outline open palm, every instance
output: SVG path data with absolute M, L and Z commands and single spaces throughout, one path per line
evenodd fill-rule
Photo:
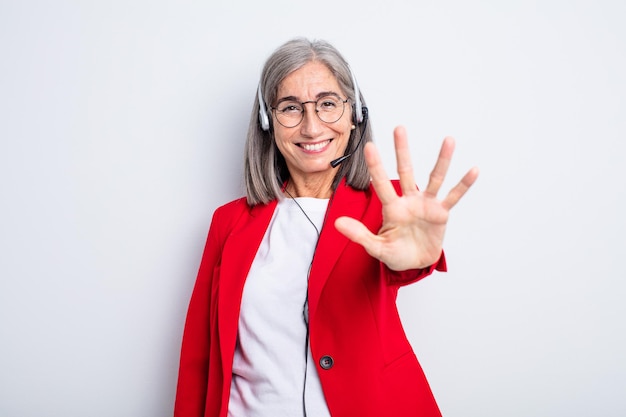
M 375 146 L 371 143 L 366 144 L 364 151 L 366 160 L 372 179 L 372 184 L 381 201 L 383 224 L 377 235 L 373 234 L 360 221 L 347 217 L 339 217 L 334 224 L 338 230 L 351 240 L 362 245 L 369 254 L 387 265 L 390 269 L 398 271 L 428 267 L 437 261 L 441 255 L 443 240 L 450 211 L 458 202 L 477 179 L 479 170 L 475 167 L 468 171 L 458 184 L 442 199 L 438 199 L 437 195 L 446 175 L 454 149 L 454 140 L 449 137 L 444 139 L 437 161 L 431 173 L 427 187 L 424 191 L 417 190 L 414 178 L 405 128 L 399 127 L 394 130 L 394 141 L 399 179 L 402 195 L 398 195 L 387 175 Z

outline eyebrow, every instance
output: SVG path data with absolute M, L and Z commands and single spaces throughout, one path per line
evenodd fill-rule
M 333 91 L 324 91 L 319 93 L 316 96 L 316 100 L 317 100 L 323 97 L 329 96 L 334 96 L 338 98 L 342 97 L 337 93 Z M 277 104 L 286 101 L 294 101 L 301 102 L 299 98 L 295 96 L 287 96 L 281 98 L 277 100 Z

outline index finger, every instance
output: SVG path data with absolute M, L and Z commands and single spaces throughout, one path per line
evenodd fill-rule
M 365 146 L 364 151 L 365 160 L 369 170 L 372 180 L 372 184 L 380 200 L 384 204 L 389 203 L 398 198 L 398 196 L 389 179 L 384 169 L 382 162 L 374 144 L 372 142 L 368 142 Z

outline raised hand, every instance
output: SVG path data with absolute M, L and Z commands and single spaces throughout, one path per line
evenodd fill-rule
M 441 254 L 443 241 L 450 210 L 454 207 L 476 180 L 479 174 L 476 167 L 469 170 L 457 185 L 451 189 L 444 199 L 438 199 L 437 195 L 446 175 L 454 149 L 454 141 L 450 136 L 444 139 L 437 161 L 431 173 L 427 187 L 422 191 L 417 189 L 414 179 L 406 132 L 403 127 L 397 127 L 394 131 L 394 138 L 397 166 L 402 196 L 397 194 L 387 175 L 375 146 L 371 143 L 367 143 L 364 150 L 366 160 L 372 179 L 372 184 L 382 203 L 383 224 L 377 235 L 373 234 L 360 221 L 347 217 L 341 217 L 336 220 L 335 227 L 349 239 L 362 245 L 369 254 L 386 264 L 390 269 L 398 271 L 428 267 L 437 261 Z

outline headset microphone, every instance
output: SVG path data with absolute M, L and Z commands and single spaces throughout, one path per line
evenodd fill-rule
M 354 155 L 354 154 L 359 147 L 363 139 L 366 130 L 368 117 L 368 108 L 364 106 L 361 109 L 361 117 L 356 119 L 363 121 L 363 126 L 361 131 L 361 135 L 359 141 L 356 146 L 354 151 L 349 153 L 348 154 L 333 160 L 330 162 L 331 168 L 335 168 L 344 161 Z
M 352 156 L 353 152 L 349 154 L 344 156 L 336 159 L 330 162 L 331 167 L 334 168 L 335 168 L 345 160 Z

